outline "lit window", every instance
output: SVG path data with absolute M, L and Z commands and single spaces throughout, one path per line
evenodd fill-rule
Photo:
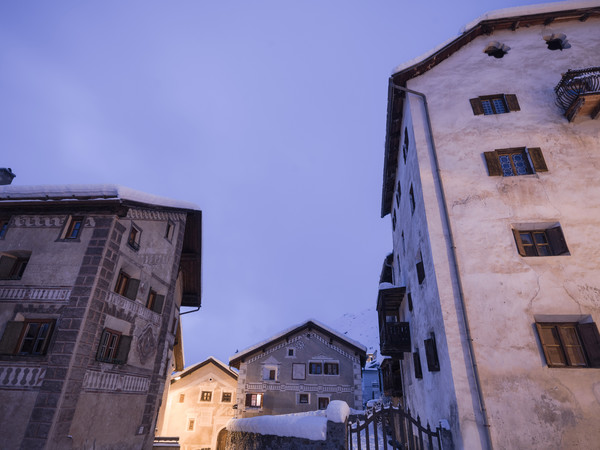
M 223 392 L 221 402 L 225 402 L 228 403 L 232 401 L 232 393 L 230 392 Z
M 210 391 L 203 391 L 201 392 L 200 401 L 205 402 L 211 402 L 212 400 L 212 392 Z

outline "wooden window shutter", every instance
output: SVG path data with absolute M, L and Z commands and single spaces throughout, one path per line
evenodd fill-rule
M 473 111 L 474 115 L 480 115 L 484 114 L 482 103 L 480 98 L 474 98 L 469 100 Z
M 490 152 L 484 152 L 484 155 L 488 170 L 490 176 L 502 176 L 502 170 L 497 152 L 495 150 Z
M 125 297 L 134 300 L 136 299 L 137 294 L 140 283 L 139 279 L 130 278 L 126 288 Z
M 577 329 L 578 333 L 588 357 L 590 367 L 600 368 L 600 336 L 596 324 L 592 322 L 590 323 L 581 323 L 577 324 Z
M 520 111 L 520 108 L 516 95 L 512 94 L 505 94 L 504 97 L 509 110 L 512 111 Z
M 547 236 L 554 255 L 559 255 L 563 254 L 568 253 L 568 249 L 562 230 L 560 226 L 556 226 L 556 227 L 545 230 Z
M 246 407 L 250 407 L 251 406 L 252 394 L 246 394 L 245 405 Z
M 152 309 L 153 311 L 158 313 L 162 313 L 164 302 L 165 296 L 161 295 L 156 295 L 156 296 Z
M 545 160 L 542 153 L 541 148 L 528 148 L 526 153 L 528 153 L 535 171 L 536 172 L 547 172 L 548 170 Z
M 19 340 L 25 323 L 16 321 L 9 321 L 6 326 L 4 333 L 0 341 L 0 354 L 12 354 L 16 353 Z
M 422 370 L 420 358 L 418 350 L 417 352 L 413 352 L 413 364 L 414 368 L 415 378 L 421 379 L 422 377 Z
M 132 339 L 132 336 L 121 335 L 119 341 L 117 350 L 115 356 L 116 363 L 121 364 L 125 364 L 127 361 L 130 348 Z
M 546 325 L 542 323 L 536 323 L 536 326 L 548 367 L 562 367 L 566 366 L 566 358 L 561 344 L 556 326 L 550 325 Z
M 514 229 L 512 230 L 514 237 L 518 250 L 520 256 L 526 256 L 526 252 L 522 244 L 522 243 L 519 230 Z
M 13 267 L 15 263 L 16 259 L 8 256 L 0 256 L 0 279 L 8 279 L 10 276 Z
M 426 339 L 424 342 L 426 354 L 428 369 L 430 372 L 435 371 L 439 371 L 440 369 L 439 361 L 436 346 L 435 337 L 432 335 L 431 339 Z

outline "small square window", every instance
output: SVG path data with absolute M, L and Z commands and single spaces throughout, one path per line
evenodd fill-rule
M 301 404 L 308 404 L 309 402 L 309 394 L 307 393 L 299 393 L 298 396 L 298 403 Z
M 185 398 L 185 394 L 179 394 L 179 403 L 184 403 Z
M 1 219 L 0 220 L 0 239 L 4 239 L 8 230 L 10 218 L 3 218 Z
M 546 229 L 522 230 L 513 229 L 513 233 L 518 250 L 520 255 L 525 257 L 534 256 L 542 256 L 563 255 L 569 253 L 561 227 L 556 225 Z
M 290 357 L 295 357 L 295 349 L 293 348 L 288 348 L 287 351 L 287 356 Z
M 67 221 L 64 229 L 64 233 L 61 239 L 68 240 L 77 240 L 80 236 L 81 229 L 83 228 L 83 224 L 84 218 L 80 216 L 70 216 Z
M 165 239 L 166 239 L 169 241 L 171 241 L 173 237 L 175 226 L 175 224 L 171 221 L 169 220 L 166 225 L 165 235 Z
M 212 400 L 212 392 L 210 391 L 203 391 L 201 392 L 200 401 L 205 402 L 211 402 Z
M 130 247 L 135 250 L 139 250 L 140 246 L 141 231 L 138 227 L 133 224 L 132 223 L 127 242 Z
M 309 374 L 318 375 L 322 374 L 323 373 L 322 368 L 322 363 L 320 362 L 309 362 Z
M 230 403 L 232 400 L 232 393 L 230 392 L 223 392 L 221 402 L 228 403 Z
M 330 400 L 328 397 L 318 397 L 318 409 L 321 410 L 326 410 L 329 404 Z
M 440 371 L 440 367 L 437 350 L 437 347 L 434 333 L 432 332 L 429 339 L 425 339 L 424 343 L 428 368 L 429 372 Z

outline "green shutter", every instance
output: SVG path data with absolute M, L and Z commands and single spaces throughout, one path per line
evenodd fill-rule
M 600 335 L 595 323 L 591 322 L 592 323 L 581 323 L 577 324 L 577 329 L 589 361 L 591 367 L 600 368 Z
M 13 321 L 9 321 L 6 326 L 4 333 L 0 341 L 0 354 L 12 354 L 16 353 L 19 340 L 24 326 L 24 322 Z
M 474 115 L 480 115 L 484 114 L 482 103 L 480 98 L 474 98 L 469 100 L 473 111 Z
M 502 170 L 497 152 L 495 150 L 490 152 L 484 152 L 484 155 L 488 170 L 489 176 L 502 176 Z
M 534 168 L 535 172 L 547 172 L 548 170 L 544 157 L 540 148 L 528 148 L 526 153 L 528 153 Z
M 136 299 L 140 281 L 141 280 L 137 279 L 130 278 L 128 282 L 125 294 L 125 297 L 134 300 Z
M 504 97 L 509 110 L 512 112 L 513 111 L 520 111 L 520 108 L 516 95 L 512 94 L 505 94 Z
M 157 313 L 162 313 L 164 302 L 165 296 L 161 295 L 156 295 L 156 297 L 153 305 L 152 310 Z
M 115 356 L 115 364 L 125 364 L 127 361 L 132 339 L 132 336 L 121 335 L 119 341 L 117 350 Z

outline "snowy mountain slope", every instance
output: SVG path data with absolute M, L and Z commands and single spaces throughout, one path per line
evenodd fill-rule
M 337 319 L 331 322 L 331 327 L 341 333 L 346 335 L 352 339 L 361 343 L 367 347 L 367 353 L 379 352 L 379 332 L 378 327 L 377 312 L 375 308 L 371 307 L 356 313 L 346 313 Z

